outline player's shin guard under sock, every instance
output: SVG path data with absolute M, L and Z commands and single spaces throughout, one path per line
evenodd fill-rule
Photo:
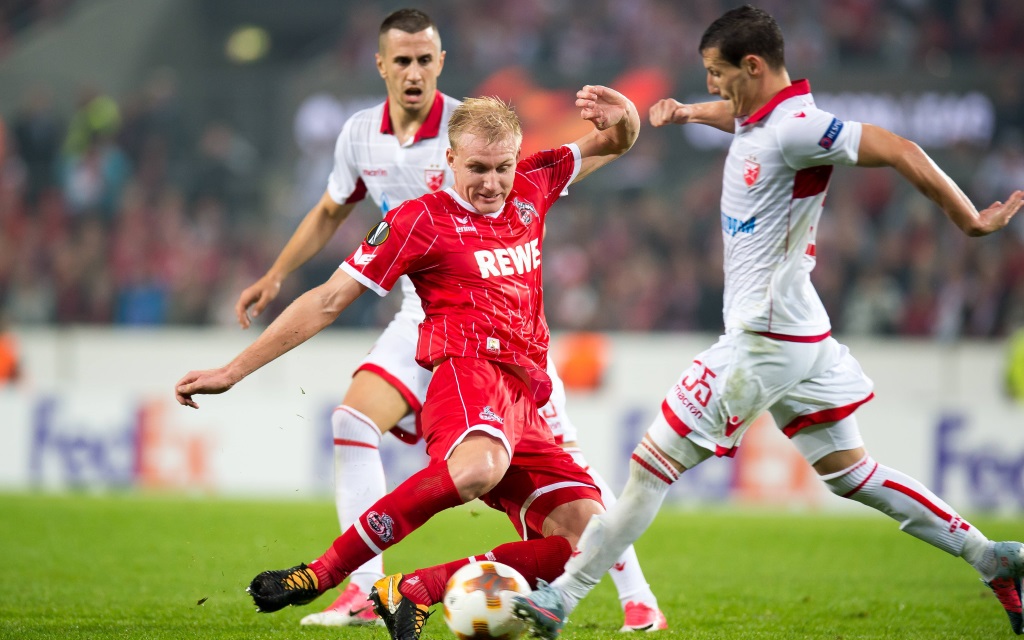
M 367 416 L 349 406 L 343 405 L 335 409 L 331 418 L 334 443 L 335 502 L 342 533 L 378 500 L 386 494 L 385 474 L 379 450 L 382 435 L 378 426 Z M 351 581 L 368 593 L 376 580 L 383 577 L 383 558 L 377 554 L 351 574 Z
M 561 574 L 572 551 L 571 545 L 566 538 L 559 536 L 552 537 L 503 544 L 485 554 L 415 571 L 405 576 L 399 589 L 402 594 L 418 604 L 432 605 L 442 600 L 447 582 L 454 573 L 471 562 L 493 561 L 505 564 L 517 570 L 533 588 L 539 579 L 550 581 Z
M 462 504 L 462 500 L 448 470 L 447 463 L 442 461 L 432 464 L 412 476 L 378 501 L 357 520 L 355 524 L 343 533 L 323 555 L 308 566 L 316 573 L 321 592 L 338 584 L 365 562 L 401 540 L 440 511 Z
M 615 585 L 622 606 L 631 601 L 643 602 L 657 609 L 657 601 L 646 579 L 634 548 L 631 544 L 615 562 L 608 573 Z M 609 509 L 618 501 L 610 486 L 596 470 L 588 465 L 581 450 L 577 448 L 565 448 L 577 464 L 588 472 L 601 493 L 602 500 L 606 509 Z
M 960 556 L 969 533 L 974 528 L 949 506 L 918 481 L 896 470 L 881 465 L 866 455 L 861 461 L 846 469 L 833 474 L 823 475 L 822 479 L 833 493 L 856 501 L 879 510 L 900 523 L 900 529 L 954 556 Z
M 551 584 L 562 594 L 566 614 L 573 611 L 581 599 L 587 595 L 616 560 L 650 525 L 658 511 L 671 485 L 679 476 L 678 472 L 646 442 L 642 441 L 634 451 L 630 464 L 630 477 L 618 501 L 605 513 L 591 519 L 577 546 L 577 553 L 566 563 L 566 571 Z

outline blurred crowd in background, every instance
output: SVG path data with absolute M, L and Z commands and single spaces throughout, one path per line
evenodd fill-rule
M 113 96 L 96 87 L 80 87 L 74 108 L 63 108 L 43 84 L 21 95 L 18 108 L 0 115 L 0 312 L 12 325 L 227 325 L 235 322 L 233 307 L 240 292 L 267 269 L 303 214 L 325 188 L 333 139 L 340 127 L 339 109 L 309 110 L 330 133 L 318 151 L 308 152 L 300 128 L 287 164 L 269 154 L 228 118 L 187 118 L 174 70 L 158 69 L 135 93 Z M 576 190 L 551 212 L 545 250 L 545 301 L 554 330 L 721 331 L 722 280 L 719 208 L 723 150 L 686 150 L 694 160 L 685 171 L 676 166 L 684 140 L 677 132 L 645 128 L 637 146 L 600 185 Z M 968 239 L 891 170 L 836 170 L 818 237 L 816 284 L 839 334 L 999 338 L 1024 325 L 1024 218 L 994 238 Z M 995 124 L 991 145 L 958 145 L 943 152 L 939 162 L 981 207 L 1024 187 L 1024 74 L 1024 2 L 935 0 L 795 2 L 773 0 L 758 3 L 776 14 L 787 37 L 787 58 L 814 77 L 849 67 L 928 69 L 936 78 L 983 66 L 1003 66 L 1007 77 L 992 89 Z M 480 12 L 470 2 L 420 3 L 440 24 L 448 57 L 440 88 L 451 74 L 484 75 L 512 63 L 573 89 L 596 66 L 608 73 L 640 66 L 700 73 L 696 44 L 704 27 L 735 2 L 706 1 L 522 0 Z M 339 3 L 339 34 L 319 55 L 344 76 L 373 79 L 378 26 L 386 10 L 366 3 Z M 288 282 L 268 318 L 303 290 L 322 281 L 355 246 L 377 214 L 368 202 L 321 255 Z M 10 0 L 0 8 L 0 59 L 32 29 L 42 29 L 85 0 Z M 395 303 L 368 296 L 339 320 L 339 326 L 376 326 L 386 324 Z M 292 122 L 267 122 L 266 127 L 289 128 Z

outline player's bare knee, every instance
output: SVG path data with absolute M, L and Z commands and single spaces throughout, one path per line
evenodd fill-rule
M 492 490 L 500 481 L 502 476 L 494 467 L 480 464 L 466 467 L 460 466 L 449 466 L 452 479 L 460 495 L 464 501 L 469 501 L 480 497 Z
M 500 440 L 483 433 L 471 432 L 454 450 L 448 460 L 449 473 L 461 497 L 467 501 L 480 497 L 495 487 L 502 479 L 509 466 L 510 457 L 504 445 Z
M 812 465 L 816 472 L 821 476 L 825 476 L 837 473 L 850 468 L 865 458 L 867 454 L 866 450 L 862 447 L 857 448 L 831 452 L 823 457 Z
M 604 513 L 605 509 L 599 502 L 589 499 L 579 499 L 557 506 L 545 519 L 542 532 L 545 537 L 556 536 L 565 537 L 575 549 L 580 537 L 592 517 Z

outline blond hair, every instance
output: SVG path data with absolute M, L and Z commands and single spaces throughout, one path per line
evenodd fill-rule
M 520 121 L 511 106 L 497 97 L 490 96 L 478 98 L 468 98 L 452 112 L 448 125 L 449 143 L 453 150 L 457 148 L 457 143 L 464 133 L 469 133 L 486 138 L 488 145 L 512 136 L 517 149 L 522 142 L 522 130 Z

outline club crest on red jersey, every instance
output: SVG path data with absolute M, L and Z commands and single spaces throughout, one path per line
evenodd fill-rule
M 760 169 L 760 164 L 750 158 L 744 160 L 743 175 L 744 181 L 748 187 L 752 187 L 759 177 Z
M 513 202 L 518 212 L 520 218 L 524 225 L 528 225 L 532 222 L 533 217 L 537 215 L 537 211 L 532 203 L 515 198 Z
M 445 174 L 443 169 L 427 169 L 424 171 L 425 183 L 431 192 L 435 192 L 443 186 Z
M 365 238 L 366 243 L 372 246 L 379 246 L 385 242 L 389 236 L 390 232 L 390 227 L 388 223 L 382 220 L 375 225 L 368 233 Z
M 484 407 L 479 416 L 482 420 L 494 422 L 501 424 L 504 424 L 504 419 L 496 414 L 489 405 Z
M 366 516 L 366 521 L 372 532 L 384 543 L 390 542 L 394 537 L 394 523 L 392 518 L 388 514 L 371 511 Z

